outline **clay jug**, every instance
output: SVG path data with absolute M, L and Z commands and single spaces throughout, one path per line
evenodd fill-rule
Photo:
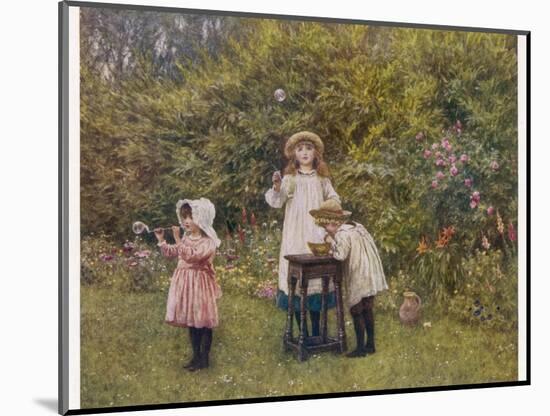
M 404 300 L 399 310 L 399 316 L 402 324 L 410 326 L 416 325 L 420 319 L 421 305 L 422 303 L 420 298 L 415 292 L 409 291 L 403 292 Z

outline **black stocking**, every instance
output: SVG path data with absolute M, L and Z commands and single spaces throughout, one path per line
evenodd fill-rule
M 365 308 L 362 313 L 364 318 L 367 336 L 367 342 L 366 347 L 367 352 L 371 353 L 375 353 L 375 326 L 373 312 L 373 299 L 374 298 L 370 297 L 367 303 Z
M 319 328 L 320 316 L 320 312 L 314 311 L 310 311 L 310 316 L 312 332 L 312 336 L 319 336 Z
M 356 351 L 361 351 L 364 349 L 365 335 L 365 322 L 361 313 L 356 315 L 352 315 L 355 333 L 356 335 Z
M 189 363 L 188 363 L 183 367 L 189 368 L 194 366 L 198 364 L 200 359 L 200 335 L 201 337 L 200 329 L 192 327 L 189 327 L 189 332 L 192 348 L 193 354 L 192 358 Z
M 201 368 L 205 368 L 209 366 L 209 355 L 211 347 L 213 335 L 213 332 L 211 328 L 202 328 L 202 337 L 201 360 Z
M 297 324 L 299 330 L 301 330 L 301 318 L 300 311 L 295 311 L 295 317 Z M 305 322 L 306 330 L 306 336 L 308 336 L 307 320 L 307 318 Z

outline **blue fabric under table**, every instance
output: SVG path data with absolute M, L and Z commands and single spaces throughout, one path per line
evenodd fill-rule
M 306 309 L 312 311 L 321 312 L 322 294 L 314 294 L 306 296 Z M 288 296 L 282 291 L 278 289 L 276 300 L 277 305 L 280 309 L 287 310 L 289 304 L 288 300 Z M 336 305 L 336 299 L 335 292 L 334 291 L 327 293 L 327 309 L 334 308 Z M 293 299 L 294 306 L 294 310 L 300 312 L 300 303 L 301 299 L 299 295 L 295 295 Z

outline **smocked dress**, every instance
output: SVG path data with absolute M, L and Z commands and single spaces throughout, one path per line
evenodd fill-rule
M 308 173 L 303 173 L 299 171 L 294 175 L 285 175 L 282 180 L 280 191 L 276 192 L 273 188 L 269 189 L 265 195 L 266 202 L 273 208 L 285 208 L 280 255 L 279 259 L 277 305 L 282 309 L 288 309 L 288 261 L 283 257 L 287 255 L 312 253 L 306 242 L 322 243 L 326 234 L 324 229 L 316 225 L 313 217 L 309 214 L 310 210 L 319 208 L 322 202 L 328 199 L 334 199 L 340 203 L 340 199 L 332 185 L 330 179 L 319 175 L 315 170 Z M 319 312 L 321 305 L 321 296 L 322 286 L 321 279 L 313 279 L 308 284 L 307 309 Z M 336 302 L 331 282 L 328 307 L 333 307 Z M 295 310 L 300 311 L 300 298 L 295 296 Z
M 211 238 L 204 236 L 196 240 L 184 236 L 179 244 L 170 245 L 165 242 L 159 243 L 161 252 L 163 256 L 178 258 L 177 266 L 171 279 L 167 302 L 165 321 L 168 324 L 180 327 L 211 328 L 218 326 L 219 322 L 216 300 L 221 297 L 221 289 L 216 280 L 215 273 L 212 262 L 216 251 L 215 242 Z

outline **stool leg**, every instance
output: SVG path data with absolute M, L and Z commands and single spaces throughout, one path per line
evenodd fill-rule
M 338 335 L 338 340 L 340 347 L 340 352 L 343 353 L 347 348 L 346 343 L 344 323 L 344 317 L 342 301 L 341 282 L 340 275 L 334 279 L 335 292 L 336 298 L 337 317 Z
M 327 302 L 329 279 L 327 276 L 322 276 L 322 301 L 321 306 L 322 320 L 321 335 L 323 343 L 327 343 Z
M 288 343 L 293 341 L 293 327 L 294 305 L 294 296 L 297 280 L 295 277 L 289 274 L 288 281 L 289 292 L 288 297 L 288 305 L 287 316 L 286 329 L 284 339 L 285 348 L 288 349 Z
M 300 302 L 301 310 L 300 309 L 301 324 L 299 342 L 299 360 L 304 361 L 307 357 L 307 352 L 305 346 L 305 341 L 307 336 L 306 331 L 307 331 L 306 316 L 306 307 L 307 289 L 308 281 L 302 277 L 300 278 L 300 282 L 301 304 Z

